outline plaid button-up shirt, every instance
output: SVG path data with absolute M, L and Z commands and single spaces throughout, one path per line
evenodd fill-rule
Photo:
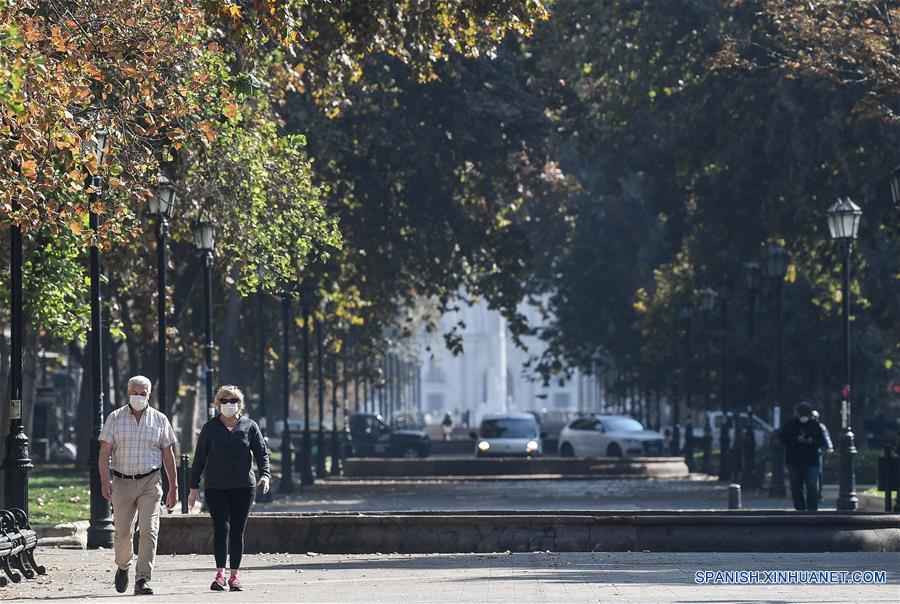
M 157 410 L 147 406 L 139 423 L 131 411 L 130 405 L 126 404 L 110 413 L 100 433 L 99 440 L 111 444 L 112 454 L 110 468 L 126 475 L 142 474 L 162 466 L 162 450 L 174 444 L 176 440 L 174 431 L 167 417 Z

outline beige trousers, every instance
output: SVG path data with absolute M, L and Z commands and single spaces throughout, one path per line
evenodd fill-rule
M 159 527 L 160 505 L 162 493 L 161 475 L 159 471 L 145 478 L 136 480 L 113 477 L 111 489 L 115 533 L 114 542 L 116 566 L 123 570 L 130 567 L 133 556 L 133 539 L 136 515 L 140 534 L 138 558 L 136 568 L 135 581 L 142 578 L 150 580 L 156 552 Z

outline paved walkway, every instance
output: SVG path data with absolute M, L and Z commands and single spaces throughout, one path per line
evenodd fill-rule
M 874 554 L 685 554 L 607 553 L 563 554 L 536 553 L 532 554 L 405 555 L 300 555 L 266 554 L 246 556 L 242 578 L 247 590 L 240 594 L 210 592 L 212 558 L 204 556 L 162 556 L 157 559 L 154 586 L 157 593 L 149 602 L 392 602 L 718 602 L 863 602 L 867 604 L 900 602 L 900 553 Z M 113 563 L 111 551 L 44 549 L 37 558 L 50 569 L 46 577 L 0 588 L 2 601 L 48 600 L 62 602 L 98 599 L 105 602 L 136 601 L 130 592 L 121 597 L 112 589 Z M 865 570 L 886 571 L 887 583 L 880 585 L 696 585 L 693 578 L 698 570 L 811 570 Z

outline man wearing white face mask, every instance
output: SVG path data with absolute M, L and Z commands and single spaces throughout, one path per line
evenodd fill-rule
M 819 449 L 825 444 L 822 431 L 818 423 L 812 419 L 812 409 L 809 404 L 802 402 L 795 406 L 795 415 L 787 421 L 782 429 L 780 437 L 785 447 L 785 460 L 789 470 L 790 484 L 795 510 L 817 512 L 818 502 L 818 463 Z
M 220 413 L 204 425 L 198 438 L 189 480 L 190 489 L 188 503 L 191 508 L 197 499 L 201 476 L 204 480 L 206 501 L 213 524 L 213 540 L 216 574 L 211 586 L 214 591 L 243 591 L 238 576 L 244 545 L 244 531 L 257 484 L 257 482 L 265 494 L 269 488 L 270 476 L 268 450 L 260 428 L 253 420 L 241 414 L 244 406 L 244 394 L 235 386 L 222 386 L 214 396 L 214 406 Z M 227 555 L 231 575 L 226 582 L 224 575 Z M 259 479 L 252 468 L 255 459 Z
M 167 417 L 159 411 L 148 406 L 151 384 L 148 378 L 134 375 L 128 382 L 129 404 L 115 410 L 107 417 L 100 435 L 100 455 L 99 466 L 103 496 L 112 502 L 115 531 L 114 543 L 116 564 L 115 587 L 120 594 L 128 587 L 128 572 L 133 556 L 133 537 L 136 513 L 141 537 L 136 568 L 134 594 L 149 595 L 153 593 L 150 582 L 156 550 L 159 527 L 159 504 L 162 494 L 161 466 L 165 468 L 169 486 L 165 504 L 172 509 L 178 500 L 176 472 L 173 446 L 176 441 L 175 433 Z

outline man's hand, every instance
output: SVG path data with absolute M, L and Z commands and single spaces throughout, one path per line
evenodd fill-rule
M 830 448 L 826 449 L 826 451 L 828 454 L 832 454 L 834 451 L 834 449 L 833 448 Z
M 101 491 L 104 498 L 111 501 L 111 484 L 109 480 L 102 480 L 102 486 Z
M 196 501 L 198 497 L 198 489 L 194 488 L 189 490 L 188 502 L 188 506 L 189 510 L 193 508 Z
M 264 494 L 268 493 L 270 486 L 270 482 L 268 476 L 264 476 L 259 479 L 258 485 L 262 488 L 262 493 Z
M 166 504 L 167 508 L 171 510 L 175 508 L 178 500 L 178 491 L 177 486 L 173 485 L 169 488 L 166 499 Z

